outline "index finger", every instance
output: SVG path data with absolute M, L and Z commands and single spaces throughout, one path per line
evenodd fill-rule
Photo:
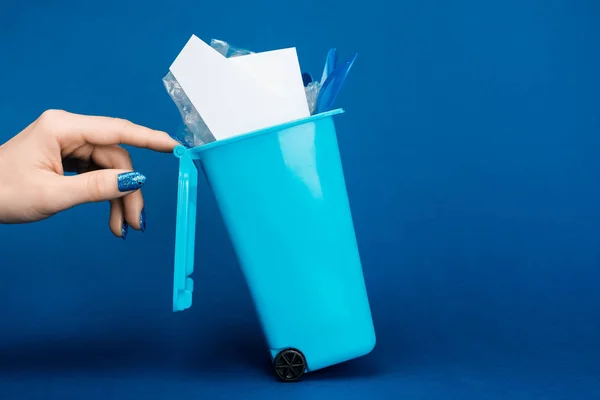
M 179 143 L 165 132 L 138 125 L 125 119 L 100 116 L 91 116 L 53 110 L 45 112 L 40 119 L 58 134 L 59 139 L 79 140 L 93 145 L 104 146 L 124 144 L 140 148 L 144 148 L 162 152 L 171 152 Z

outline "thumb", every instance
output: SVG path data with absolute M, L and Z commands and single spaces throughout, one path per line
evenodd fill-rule
M 102 169 L 71 176 L 67 176 L 61 177 L 61 183 L 60 187 L 65 197 L 69 198 L 69 206 L 85 203 L 106 201 L 122 197 L 141 188 L 144 184 L 146 180 L 145 176 L 137 172 L 115 169 Z

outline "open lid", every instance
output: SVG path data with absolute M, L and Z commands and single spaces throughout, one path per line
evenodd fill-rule
M 175 156 L 179 158 L 179 169 L 176 224 L 175 252 L 173 290 L 173 311 L 182 311 L 192 306 L 193 281 L 190 277 L 194 269 L 194 258 L 195 236 L 198 170 L 184 146 L 177 146 L 174 150 Z

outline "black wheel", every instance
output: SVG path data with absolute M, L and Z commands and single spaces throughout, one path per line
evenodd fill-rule
M 287 349 L 278 353 L 274 360 L 274 365 L 277 376 L 281 381 L 288 382 L 296 381 L 304 375 L 306 368 L 306 360 L 303 354 L 299 351 L 295 349 Z

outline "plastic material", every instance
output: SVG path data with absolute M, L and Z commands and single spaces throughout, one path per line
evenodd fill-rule
M 174 150 L 174 154 L 180 158 L 179 165 L 178 193 L 177 197 L 176 239 L 174 270 L 173 311 L 179 311 L 190 307 L 192 303 L 193 281 L 190 277 L 194 269 L 194 256 L 196 213 L 198 171 L 192 159 L 186 155 L 185 147 L 177 146 Z
M 352 66 L 357 58 L 358 54 L 354 54 L 351 58 L 335 68 L 332 72 L 328 74 L 326 80 L 322 85 L 318 94 L 315 111 L 317 113 L 321 113 L 329 111 L 332 109 Z M 331 56 L 330 52 L 327 60 L 325 70 L 327 71 L 331 68 L 330 63 L 335 62 L 336 56 Z
M 331 48 L 328 52 L 320 83 L 323 85 L 327 79 L 329 75 L 333 72 L 337 63 L 337 52 L 336 48 Z
M 176 105 L 184 124 L 172 137 L 184 146 L 188 148 L 198 147 L 216 140 L 208 127 L 172 73 L 168 72 L 162 79 L 165 88 L 170 97 Z M 305 88 L 305 93 L 309 109 L 311 115 L 315 114 L 318 97 L 322 82 L 314 81 L 310 73 L 303 73 L 303 81 Z M 254 54 L 253 51 L 234 46 L 222 40 L 212 39 L 209 45 L 225 57 L 230 58 Z M 335 59 L 331 65 L 326 64 L 325 69 L 335 67 Z M 328 61 L 330 57 L 328 54 Z
M 172 100 L 176 104 L 184 124 L 183 128 L 179 129 L 173 138 L 186 147 L 194 147 L 215 141 L 215 139 L 208 127 L 183 90 L 181 86 L 170 71 L 163 79 L 163 84 Z
M 184 127 L 178 130 L 174 138 L 186 147 L 194 147 L 215 141 L 215 138 L 202 118 L 189 99 L 179 83 L 171 72 L 163 77 L 163 84 L 169 95 L 177 107 L 184 123 Z M 251 51 L 233 46 L 224 41 L 216 39 L 211 39 L 210 46 L 227 58 L 237 57 L 254 53 Z
M 321 85 L 319 81 L 312 81 L 305 87 L 305 91 L 309 108 L 311 115 L 315 114 L 317 100 Z
M 365 355 L 373 349 L 376 339 L 344 178 L 333 117 L 344 110 L 335 110 L 301 120 L 189 149 L 179 145 L 173 152 L 180 162 L 175 257 L 173 310 L 178 311 L 191 307 L 193 284 L 189 275 L 193 272 L 198 168 L 202 169 L 213 192 L 238 258 L 264 331 L 272 360 L 283 350 L 296 349 L 305 357 L 306 371 L 313 371 Z

